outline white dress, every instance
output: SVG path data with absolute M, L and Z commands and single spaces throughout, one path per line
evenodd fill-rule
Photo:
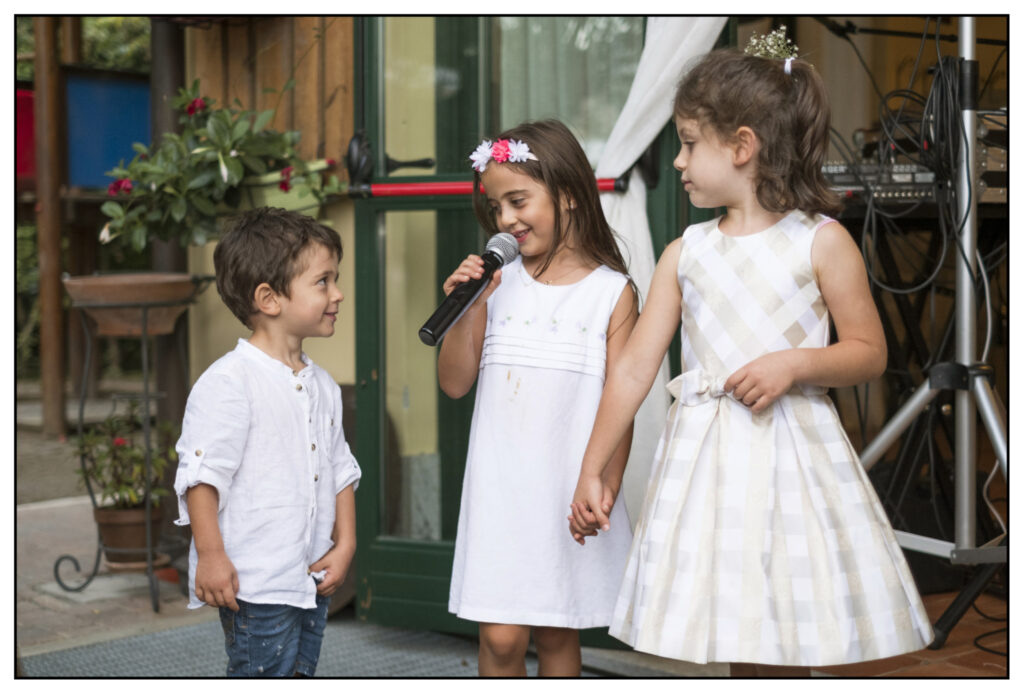
M 621 503 L 615 505 L 610 520 L 611 530 L 578 545 L 571 537 L 567 521 L 585 447 L 591 433 L 605 378 L 606 332 L 612 312 L 626 284 L 626 277 L 602 265 L 574 285 L 550 286 L 532 280 L 518 258 L 504 268 L 502 282 L 490 298 L 463 487 L 448 610 L 465 619 L 481 622 L 578 628 L 609 625 L 631 538 L 630 526 Z
M 745 237 L 723 236 L 716 220 L 688 227 L 683 236 L 677 272 L 682 294 L 682 373 L 667 386 L 675 398 L 656 456 L 610 633 L 641 651 L 682 660 L 820 666 L 876 659 L 920 649 L 932 641 L 932 630 L 911 575 L 883 509 L 823 387 L 796 387 L 757 416 L 721 389 L 729 374 L 763 353 L 797 347 L 825 347 L 829 340 L 829 317 L 811 265 L 810 252 L 815 233 L 828 219 L 795 211 L 767 230 Z

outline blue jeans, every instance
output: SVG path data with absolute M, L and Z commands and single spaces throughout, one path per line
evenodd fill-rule
M 221 624 L 225 635 L 225 645 L 228 658 L 227 677 L 292 677 L 296 675 L 310 677 L 314 675 L 321 647 L 330 597 L 316 595 L 316 608 L 304 609 L 287 605 L 250 603 L 238 600 L 239 609 L 237 613 L 223 607 L 219 608 Z

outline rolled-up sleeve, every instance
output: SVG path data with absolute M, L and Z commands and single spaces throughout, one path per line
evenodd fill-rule
M 218 511 L 223 510 L 230 494 L 232 480 L 242 460 L 249 428 L 250 416 L 250 405 L 243 383 L 226 372 L 212 373 L 208 371 L 202 375 L 193 387 L 188 399 L 182 425 L 182 433 L 175 447 L 179 459 L 174 486 L 178 502 L 179 517 L 175 524 L 181 526 L 190 524 L 186 498 L 187 489 L 199 484 L 210 484 L 218 493 Z
M 358 482 L 361 477 L 361 470 L 345 438 L 343 429 L 341 425 L 343 413 L 340 387 L 335 387 L 333 408 L 338 414 L 337 420 L 338 426 L 334 427 L 331 463 L 334 471 L 335 489 L 335 494 L 339 493 L 351 484 L 354 492 L 358 487 Z

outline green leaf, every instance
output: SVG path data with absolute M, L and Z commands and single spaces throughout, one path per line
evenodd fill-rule
M 222 148 L 230 146 L 230 130 L 226 120 L 226 114 L 223 112 L 216 112 L 210 118 L 207 124 L 206 130 L 210 138 L 217 146 Z
M 250 122 L 246 119 L 243 118 L 236 122 L 233 128 L 231 138 L 233 143 L 238 141 L 244 137 L 248 133 L 250 126 Z
M 282 92 L 286 92 L 294 87 L 296 82 L 294 77 L 291 77 L 285 84 L 282 88 Z
M 244 154 L 241 157 L 242 161 L 247 168 L 257 174 L 261 174 L 266 173 L 267 167 L 265 163 L 262 159 Z
M 201 195 L 195 195 L 189 198 L 192 205 L 202 214 L 210 216 L 216 216 L 216 208 L 210 200 Z
M 252 127 L 253 134 L 258 133 L 274 118 L 274 110 L 268 110 L 260 113 Z
M 229 157 L 226 161 L 226 165 L 229 173 L 229 177 L 228 181 L 229 185 L 235 185 L 240 182 L 244 175 L 242 163 L 236 157 Z
M 171 214 L 175 221 L 180 222 L 183 220 L 187 212 L 187 204 L 185 198 L 177 198 L 171 206 L 170 210 Z
M 104 214 L 113 219 L 121 219 L 125 215 L 123 207 L 118 203 L 114 201 L 105 201 L 101 207 L 101 210 Z
M 148 148 L 144 145 L 140 143 L 136 142 L 131 145 L 134 151 L 140 154 L 148 154 Z
M 211 170 L 205 170 L 200 173 L 190 180 L 187 187 L 188 190 L 192 190 L 206 186 L 212 182 L 216 178 L 216 173 Z

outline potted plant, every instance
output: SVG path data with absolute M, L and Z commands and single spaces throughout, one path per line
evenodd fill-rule
M 148 502 L 151 531 L 156 534 L 161 517 L 161 499 L 169 493 L 159 485 L 167 465 L 177 465 L 175 447 L 176 431 L 168 422 L 159 422 L 151 433 L 152 448 L 148 470 L 146 463 L 146 443 L 138 403 L 130 401 L 125 414 L 113 413 L 97 425 L 85 431 L 79 439 L 80 468 L 78 472 L 93 501 L 95 519 L 108 563 L 120 563 L 145 561 L 147 544 L 155 545 L 155 541 L 147 543 L 146 528 L 146 511 Z
M 160 141 L 150 146 L 134 143 L 136 155 L 128 164 L 123 163 L 106 174 L 116 179 L 107 188 L 111 198 L 100 208 L 110 220 L 99 235 L 103 243 L 119 238 L 138 249 L 144 248 L 150 238 L 179 241 L 183 245 L 201 245 L 217 234 L 217 219 L 247 206 L 260 206 L 268 203 L 293 209 L 318 208 L 326 195 L 342 190 L 336 175 L 331 174 L 325 184 L 320 172 L 335 162 L 331 160 L 304 161 L 294 149 L 301 136 L 297 131 L 280 132 L 267 128 L 276 111 L 256 112 L 239 108 L 217 108 L 215 100 L 200 96 L 198 79 L 189 89 L 182 88 L 172 105 L 180 113 L 181 133 L 164 133 Z M 267 191 L 282 194 L 270 202 L 265 196 Z
M 168 132 L 150 146 L 134 143 L 135 157 L 106 173 L 116 179 L 107 187 L 110 198 L 100 209 L 110 219 L 99 234 L 103 244 L 116 240 L 141 251 L 152 238 L 199 246 L 217 235 L 218 219 L 240 209 L 269 205 L 311 211 L 319 208 L 326 196 L 343 189 L 336 175 L 331 174 L 325 183 L 321 172 L 335 163 L 329 159 L 305 162 L 295 149 L 301 135 L 296 131 L 279 132 L 268 127 L 275 110 L 258 112 L 236 108 L 217 108 L 215 100 L 200 96 L 198 79 L 189 89 L 181 88 L 172 105 L 180 113 L 181 133 Z M 147 335 L 169 334 L 192 298 L 206 285 L 186 273 L 139 273 L 65 277 L 64 284 L 75 306 L 82 307 L 97 323 L 99 336 L 141 336 L 143 305 L 147 308 Z

